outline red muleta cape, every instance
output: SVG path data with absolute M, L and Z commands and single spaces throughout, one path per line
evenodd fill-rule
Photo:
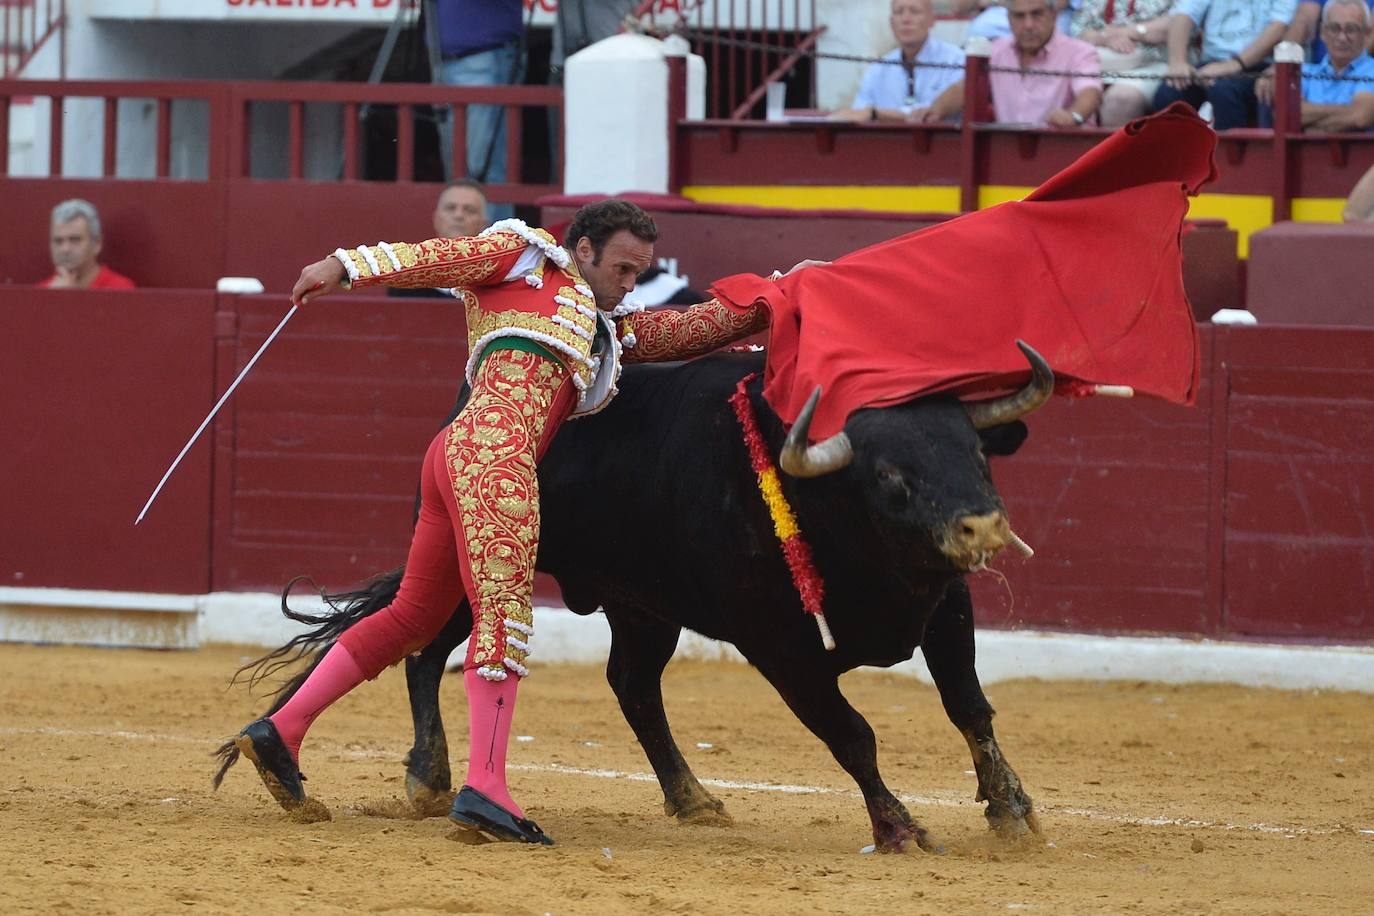
M 1196 328 L 1182 283 L 1181 233 L 1189 197 L 1215 178 L 1215 133 L 1182 103 L 1117 131 L 1023 200 L 972 213 L 847 255 L 828 265 L 808 268 L 774 282 L 747 273 L 718 280 L 711 292 L 737 308 L 761 300 L 772 314 L 764 392 L 767 402 L 790 425 L 817 384 L 824 390 L 810 432 L 817 441 L 839 432 L 852 411 L 904 402 L 921 395 L 946 391 L 962 397 L 990 396 L 1025 385 L 1030 369 L 1013 342 L 1021 337 L 1044 356 L 1055 373 L 1060 393 L 1082 391 L 1081 383 L 1131 386 L 1137 393 L 1192 405 L 1201 365 Z

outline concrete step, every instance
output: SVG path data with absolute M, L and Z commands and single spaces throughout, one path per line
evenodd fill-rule
M 199 647 L 199 603 L 196 596 L 92 591 L 69 589 L 28 588 L 0 588 L 0 642 L 16 642 L 172 649 L 190 649 Z

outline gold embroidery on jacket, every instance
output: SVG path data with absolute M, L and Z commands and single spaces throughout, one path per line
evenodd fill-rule
M 389 285 L 411 287 L 460 287 L 490 281 L 501 268 L 507 256 L 524 250 L 529 244 L 524 238 L 513 232 L 496 232 L 486 236 L 450 239 L 433 239 L 418 243 L 390 243 L 390 248 L 402 266 L 399 272 L 381 245 L 368 246 L 378 269 L 375 273 L 362 255 L 354 248 L 346 253 L 358 268 L 360 277 L 353 284 L 362 287 L 377 285 L 384 281 Z
M 633 331 L 636 341 L 634 346 L 626 349 L 622 359 L 627 363 L 678 360 L 699 356 L 765 329 L 768 324 L 768 314 L 765 308 L 756 305 L 749 312 L 741 313 L 713 299 L 681 311 L 666 309 L 637 312 L 634 317 Z M 628 322 L 622 322 L 621 337 L 630 332 Z

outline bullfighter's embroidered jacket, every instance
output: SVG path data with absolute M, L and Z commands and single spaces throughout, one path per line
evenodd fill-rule
M 528 227 L 522 220 L 501 220 L 473 238 L 435 239 L 415 244 L 382 242 L 333 252 L 346 269 L 352 288 L 380 286 L 445 288 L 465 303 L 470 354 L 465 375 L 472 384 L 483 352 L 490 342 L 503 337 L 522 337 L 547 347 L 563 361 L 580 393 L 573 417 L 599 412 L 615 396 L 622 363 L 674 360 L 697 356 L 766 328 L 768 317 L 765 306 L 736 307 L 713 299 L 680 312 L 668 309 L 645 312 L 639 304 L 623 303 L 610 310 L 599 309 L 574 260 L 545 230 Z

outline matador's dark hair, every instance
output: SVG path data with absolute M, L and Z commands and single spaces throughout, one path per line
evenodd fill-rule
M 565 236 L 565 247 L 571 250 L 583 236 L 587 237 L 594 251 L 594 264 L 599 264 L 606 243 L 617 231 L 626 230 L 640 240 L 651 243 L 657 240 L 658 232 L 652 217 L 636 204 L 622 199 L 612 198 L 583 205 L 574 215 Z

